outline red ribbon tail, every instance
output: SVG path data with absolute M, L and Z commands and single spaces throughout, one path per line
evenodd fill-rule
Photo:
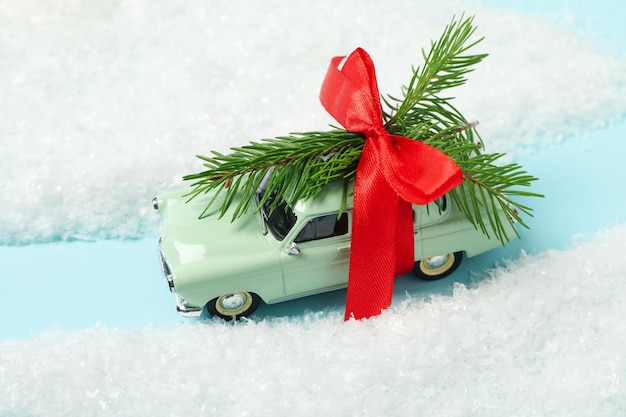
M 388 183 L 383 175 L 378 169 L 377 152 L 372 141 L 367 141 L 358 167 L 355 187 L 349 274 L 345 319 L 362 319 L 378 315 L 391 304 L 395 276 L 412 270 L 414 255 L 413 225 L 411 204 L 401 199 Z
M 399 198 L 398 201 L 398 208 L 396 232 L 396 261 L 395 276 L 401 275 L 413 270 L 415 261 L 415 247 L 414 224 L 414 217 L 413 208 L 411 203 Z

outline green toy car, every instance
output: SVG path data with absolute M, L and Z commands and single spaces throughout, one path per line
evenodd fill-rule
M 227 212 L 225 218 L 219 219 L 219 202 L 214 202 L 214 210 L 199 218 L 211 195 L 200 196 L 188 202 L 189 188 L 159 195 L 152 201 L 162 218 L 159 242 L 162 268 L 179 313 L 188 317 L 200 316 L 205 305 L 209 314 L 229 320 L 251 315 L 262 301 L 271 304 L 347 287 L 351 229 L 352 201 L 349 197 L 343 212 L 339 215 L 344 188 L 342 183 L 331 183 L 325 187 L 315 199 L 299 202 L 292 207 L 281 206 L 271 212 L 267 209 L 272 200 L 257 210 L 251 210 L 236 221 L 230 223 Z M 414 205 L 414 274 L 420 278 L 430 280 L 442 278 L 452 273 L 459 265 L 464 255 L 470 257 L 478 255 L 501 245 L 500 241 L 494 238 L 490 239 L 472 225 L 453 203 L 452 199 L 443 197 L 425 206 Z M 509 222 L 505 221 L 508 236 L 516 235 Z M 260 201 L 265 190 L 259 189 L 256 202 Z

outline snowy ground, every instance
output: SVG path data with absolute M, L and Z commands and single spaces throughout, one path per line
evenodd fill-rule
M 216 321 L 169 327 L 112 330 L 100 326 L 70 334 L 48 333 L 25 342 L 9 341 L 0 344 L 0 415 L 30 416 L 111 415 L 130 416 L 238 415 L 267 416 L 407 416 L 622 416 L 626 407 L 626 393 L 622 382 L 626 371 L 626 325 L 623 319 L 626 269 L 622 226 L 600 234 L 595 240 L 564 252 L 550 251 L 534 257 L 525 258 L 503 270 L 496 271 L 475 290 L 458 285 L 453 296 L 410 300 L 388 313 L 367 322 L 343 322 L 342 312 L 331 315 L 311 313 L 296 319 L 277 319 L 231 325 Z
M 143 238 L 155 235 L 156 221 L 148 202 L 157 191 L 180 184 L 180 176 L 198 169 L 195 155 L 293 131 L 324 129 L 332 121 L 316 99 L 329 58 L 364 46 L 375 60 L 381 92 L 395 93 L 408 80 L 411 64 L 419 64 L 419 49 L 437 36 L 454 13 L 476 14 L 479 35 L 487 37 L 480 49 L 491 54 L 458 93 L 457 105 L 469 118 L 481 120 L 480 131 L 490 149 L 507 152 L 518 161 L 542 155 L 576 136 L 594 153 L 595 129 L 620 120 L 626 110 L 626 60 L 622 51 L 595 35 L 575 6 L 559 20 L 469 1 L 394 1 L 394 7 L 376 1 L 315 2 L 272 0 L 257 5 L 238 1 L 83 1 L 0 1 L 0 137 L 3 161 L 0 165 L 0 243 L 6 246 L 80 239 Z M 542 234 L 561 249 L 523 255 L 470 288 L 458 284 L 451 296 L 409 297 L 380 317 L 364 322 L 343 323 L 340 311 L 313 311 L 302 316 L 266 318 L 234 325 L 211 321 L 174 325 L 159 323 L 144 328 L 96 326 L 70 332 L 51 330 L 23 340 L 0 339 L 0 416 L 289 415 L 560 416 L 622 416 L 626 410 L 625 320 L 626 268 L 624 226 L 608 222 L 593 240 L 583 239 L 572 247 L 577 230 L 561 230 L 556 223 L 528 233 Z M 552 207 L 568 218 L 571 209 L 593 216 L 582 191 L 579 207 Z M 614 202 L 611 191 L 598 182 L 605 206 Z M 600 15 L 614 15 L 608 1 L 596 6 Z M 558 175 L 545 181 L 558 192 Z M 4 280 L 30 280 L 29 276 L 0 277 Z M 580 177 L 592 174 L 581 164 Z

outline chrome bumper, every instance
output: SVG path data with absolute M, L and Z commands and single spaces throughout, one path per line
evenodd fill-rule
M 161 250 L 159 250 L 159 255 L 161 263 L 162 271 L 166 279 L 170 292 L 173 292 L 177 312 L 184 317 L 198 317 L 201 315 L 203 308 L 188 305 L 188 301 L 183 298 L 175 292 L 175 288 L 174 284 L 173 275 L 169 266 L 166 259 Z
M 167 281 L 170 292 L 174 292 L 174 289 L 173 276 L 169 266 L 163 253 L 159 248 L 159 255 L 162 271 Z
M 174 292 L 174 296 L 176 307 L 177 313 L 184 317 L 193 318 L 199 317 L 202 313 L 202 308 L 197 307 L 193 306 L 189 306 L 187 301 Z

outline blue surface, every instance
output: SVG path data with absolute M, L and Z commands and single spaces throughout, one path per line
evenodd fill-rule
M 28 337 L 42 332 L 56 329 L 70 331 L 100 324 L 110 327 L 138 327 L 173 324 L 183 320 L 174 312 L 172 300 L 160 271 L 157 257 L 155 236 L 143 240 L 58 243 L 12 247 L 0 247 L 4 300 L 0 307 L 0 340 Z M 562 144 L 536 153 L 519 161 L 527 170 L 541 179 L 534 189 L 547 197 L 543 200 L 534 199 L 530 203 L 535 210 L 535 217 L 529 221 L 532 231 L 522 230 L 522 239 L 482 256 L 466 260 L 457 273 L 447 279 L 435 282 L 417 281 L 408 276 L 399 277 L 396 284 L 394 301 L 404 300 L 406 292 L 420 296 L 438 293 L 449 293 L 455 281 L 470 284 L 485 276 L 484 271 L 505 259 L 513 259 L 519 256 L 521 249 L 534 254 L 549 248 L 566 249 L 578 235 L 590 236 L 600 229 L 626 221 L 624 187 L 619 170 L 623 165 L 622 157 L 626 152 L 626 123 L 622 121 L 612 126 L 587 132 L 580 136 L 567 138 Z M 626 3 L 605 1 L 595 2 L 570 1 L 536 2 L 508 2 L 485 0 L 489 4 L 506 4 L 519 10 L 542 14 L 566 21 L 575 12 L 575 23 L 581 32 L 607 47 L 624 53 L 626 34 L 622 21 L 626 13 Z M 344 290 L 271 306 L 261 306 L 255 317 L 301 315 L 304 311 L 343 310 Z

